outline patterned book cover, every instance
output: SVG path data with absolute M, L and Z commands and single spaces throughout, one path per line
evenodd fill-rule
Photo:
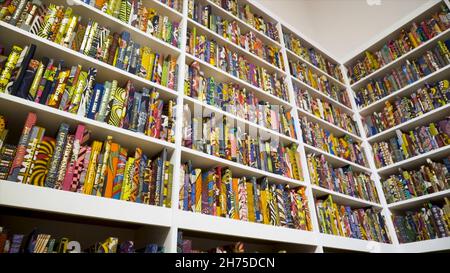
M 28 184 L 31 175 L 32 169 L 32 165 L 35 159 L 38 147 L 44 136 L 45 129 L 37 126 L 33 126 L 27 146 L 26 154 L 22 163 L 20 171 L 17 178 L 18 182 Z
M 121 193 L 120 200 L 130 201 L 131 192 L 133 180 L 134 168 L 134 164 L 135 158 L 130 157 L 127 160 L 125 167 Z
M 94 141 L 92 145 L 90 157 L 86 172 L 86 175 L 83 187 L 83 193 L 86 194 L 90 195 L 93 193 L 93 189 L 95 180 L 96 171 L 99 163 L 99 159 L 103 144 L 102 142 L 98 141 Z
M 78 125 L 74 137 L 73 146 L 70 158 L 67 167 L 66 171 L 62 185 L 62 189 L 66 191 L 73 191 L 72 189 L 77 187 L 78 182 L 76 181 L 78 177 L 78 169 L 79 171 L 78 159 L 81 153 L 81 147 L 84 145 L 88 138 L 88 134 L 84 125 Z M 83 157 L 81 161 L 85 161 Z
M 71 154 L 73 150 L 74 136 L 75 135 L 68 135 L 66 143 L 64 149 L 62 159 L 60 165 L 60 167 L 58 171 L 57 180 L 55 184 L 55 188 L 58 189 L 62 189 L 68 165 L 70 162 Z
M 133 165 L 132 168 L 134 169 L 133 174 L 131 178 L 131 184 L 129 200 L 135 203 L 139 192 L 139 182 L 140 168 L 142 157 L 142 149 L 138 148 L 136 148 Z
M 127 161 L 127 155 L 128 151 L 124 148 L 120 148 L 119 156 L 118 158 L 117 169 L 115 177 L 113 181 L 113 185 L 112 198 L 117 199 L 121 199 L 122 184 L 123 184 L 125 169 Z
M 110 159 L 111 155 L 112 138 L 111 136 L 107 136 L 107 138 L 104 143 L 103 147 L 102 156 L 103 154 L 102 161 L 99 165 L 97 172 L 99 177 L 95 179 L 93 190 L 92 194 L 98 196 L 103 196 L 105 184 L 105 182 L 107 178 L 107 173 L 108 163 Z
M 37 149 L 36 159 L 33 164 L 31 177 L 30 178 L 30 183 L 37 186 L 44 186 L 46 177 L 50 166 L 51 159 L 54 153 L 55 149 L 56 140 L 50 137 L 44 136 L 42 140 Z
M 119 159 L 120 145 L 116 143 L 111 143 L 110 154 L 110 156 L 108 157 L 105 183 L 103 196 L 107 198 L 112 198 L 113 194 L 113 189 L 114 181 L 117 172 Z
M 45 180 L 45 186 L 47 187 L 54 188 L 56 185 L 58 173 L 62 159 L 69 131 L 69 125 L 65 123 L 62 123 L 59 128 L 58 134 L 57 135 L 55 147 L 55 151 L 53 155 L 51 160 L 50 165 L 47 176 Z
M 18 145 L 17 146 L 16 154 L 9 173 L 8 180 L 16 182 L 19 174 L 22 163 L 26 154 L 26 150 L 32 128 L 35 124 L 37 120 L 37 114 L 29 112 L 27 116 Z

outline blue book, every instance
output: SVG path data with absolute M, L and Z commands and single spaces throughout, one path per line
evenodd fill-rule
M 97 114 L 99 111 L 102 99 L 105 89 L 103 84 L 100 84 L 96 83 L 94 87 L 94 91 L 91 97 L 90 96 L 89 108 L 87 114 L 87 118 L 91 119 L 95 119 Z

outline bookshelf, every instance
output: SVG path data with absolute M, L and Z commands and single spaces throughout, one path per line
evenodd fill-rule
M 19 214 L 20 222 L 30 222 L 48 228 L 55 224 L 62 229 L 68 228 L 70 235 L 77 228 L 93 231 L 105 228 L 121 237 L 134 239 L 139 244 L 151 241 L 164 245 L 166 252 L 177 252 L 177 231 L 181 231 L 201 249 L 237 241 L 248 242 L 250 250 L 273 251 L 280 248 L 292 251 L 323 252 L 329 249 L 369 252 L 414 252 L 447 250 L 449 245 L 449 237 L 399 245 L 391 218 L 392 214 L 421 204 L 426 201 L 437 200 L 450 196 L 449 190 L 388 204 L 384 196 L 381 182 L 383 178 L 398 171 L 398 167 L 410 169 L 418 167 L 429 158 L 438 160 L 450 154 L 450 145 L 382 168 L 376 168 L 372 155 L 371 144 L 392 137 L 397 129 L 407 130 L 445 117 L 448 112 L 448 104 L 370 137 L 366 135 L 361 117 L 383 108 L 384 102 L 399 96 L 408 96 L 426 82 L 434 82 L 448 78 L 450 67 L 446 66 L 362 108 L 358 107 L 353 96 L 354 91 L 371 78 L 383 75 L 406 59 L 418 56 L 433 46 L 437 41 L 450 38 L 449 29 L 355 83 L 349 81 L 346 67 L 362 56 L 363 52 L 357 53 L 346 62 L 339 61 L 314 41 L 272 14 L 255 0 L 238 0 L 239 5 L 249 5 L 251 11 L 276 26 L 280 40 L 274 40 L 237 15 L 233 14 L 211 0 L 195 0 L 203 5 L 211 5 L 211 13 L 230 21 L 235 21 L 242 34 L 251 32 L 265 44 L 280 50 L 283 62 L 280 68 L 188 17 L 188 1 L 184 0 L 181 12 L 169 7 L 157 0 L 143 0 L 144 6 L 153 8 L 159 13 L 180 24 L 179 47 L 167 43 L 79 0 L 64 1 L 46 0 L 45 3 L 69 4 L 72 9 L 84 19 L 91 18 L 117 32 L 128 31 L 134 40 L 159 52 L 176 57 L 178 66 L 176 89 L 171 89 L 32 34 L 0 20 L 0 31 L 6 38 L 1 43 L 8 49 L 15 44 L 25 45 L 30 43 L 37 44 L 36 57 L 48 56 L 57 59 L 64 59 L 67 65 L 82 64 L 83 68 L 94 67 L 98 70 L 97 81 L 116 79 L 121 83 L 131 80 L 137 88 L 157 88 L 162 100 L 175 99 L 176 103 L 175 144 L 169 142 L 19 98 L 6 93 L 0 93 L 0 114 L 20 120 L 17 124 L 11 123 L 10 129 L 15 139 L 19 138 L 26 112 L 37 112 L 39 123 L 54 135 L 62 121 L 70 125 L 83 124 L 92 132 L 93 138 L 101 140 L 111 136 L 131 150 L 139 147 L 151 157 L 167 147 L 170 162 L 174 165 L 171 208 L 146 205 L 4 181 L 0 181 L 0 206 L 11 211 L 9 215 L 0 218 L 0 225 L 8 226 L 8 222 Z M 267 177 L 271 183 L 305 188 L 312 227 L 310 231 L 243 221 L 187 211 L 179 210 L 179 193 L 182 175 L 181 166 L 190 160 L 195 168 L 209 169 L 218 166 L 230 168 L 234 177 L 250 176 L 258 178 Z M 192 111 L 222 115 L 242 125 L 245 129 L 277 140 L 283 144 L 297 144 L 303 177 L 299 180 L 255 168 L 188 148 L 183 146 L 183 108 L 185 104 Z M 291 137 L 186 95 L 184 87 L 186 75 L 185 65 L 191 65 L 194 61 L 198 64 L 205 77 L 213 77 L 217 83 L 232 83 L 251 92 L 260 100 L 276 105 L 281 105 L 292 114 L 297 138 Z M 188 29 L 195 28 L 198 33 L 243 56 L 251 63 L 285 79 L 287 90 L 287 99 L 280 98 L 264 90 L 188 53 L 186 49 Z M 321 232 L 315 200 L 331 196 L 338 205 L 348 206 L 354 209 L 371 208 L 384 214 L 388 233 L 392 240 L 390 244 L 326 234 Z M 380 200 L 373 202 L 321 187 L 312 183 L 307 157 L 311 154 L 321 156 L 334 168 L 350 166 L 352 171 L 366 174 L 371 177 Z M 303 139 L 300 121 L 303 117 L 338 137 L 350 136 L 359 146 L 366 158 L 367 166 L 363 166 L 308 144 Z M 298 89 L 306 91 L 312 99 L 326 102 L 353 119 L 359 132 L 351 132 L 299 107 L 296 99 Z M 349 98 L 346 104 L 329 94 L 302 81 L 293 75 L 289 65 L 290 61 L 301 63 L 319 77 L 324 78 Z M 341 71 L 344 76 L 340 79 L 289 48 L 285 39 L 286 34 L 299 39 L 305 48 L 314 48 L 315 53 Z M 439 1 L 433 0 L 400 26 L 394 26 L 392 32 L 364 50 L 375 49 L 398 34 L 401 27 L 439 9 Z M 46 215 L 43 221 L 29 215 L 29 211 Z M 86 245 L 106 238 L 85 238 Z M 31 229 L 29 224 L 15 227 L 19 230 Z

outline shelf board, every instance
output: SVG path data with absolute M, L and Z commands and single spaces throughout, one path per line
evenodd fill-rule
M 290 57 L 295 59 L 301 62 L 306 64 L 310 67 L 317 73 L 319 73 L 325 76 L 333 82 L 342 88 L 346 88 L 347 86 L 343 83 L 334 77 L 329 74 L 325 71 L 316 66 L 310 62 L 301 57 L 291 50 L 287 48 L 286 49 L 286 50 L 288 54 L 288 58 Z
M 260 38 L 265 44 L 269 44 L 276 47 L 280 48 L 282 47 L 280 43 L 279 42 L 272 39 L 268 36 L 262 32 L 259 31 L 252 26 L 236 16 L 227 11 L 220 6 L 209 0 L 202 0 L 201 2 L 205 5 L 210 5 L 211 7 L 211 13 L 222 17 L 230 21 L 234 20 L 238 22 L 241 32 L 242 33 L 244 34 L 251 31 L 252 32 Z
M 225 159 L 214 156 L 198 151 L 186 147 L 182 147 L 181 150 L 182 153 L 181 158 L 181 162 L 184 163 L 191 160 L 193 167 L 198 168 L 206 169 L 221 166 L 229 168 L 232 172 L 234 177 L 250 176 L 258 178 L 267 177 L 270 182 L 282 183 L 283 184 L 288 184 L 293 187 L 303 186 L 303 187 L 307 186 L 305 182 L 286 177 L 266 171 L 251 167 L 235 162 Z
M 230 46 L 232 47 L 233 51 L 245 56 L 250 62 L 257 66 L 262 67 L 268 70 L 271 74 L 275 73 L 280 74 L 283 76 L 286 76 L 286 72 L 258 56 L 243 48 L 239 45 L 235 44 L 227 39 L 221 36 L 208 28 L 193 20 L 188 17 L 188 26 L 197 27 L 197 35 L 202 35 L 206 36 L 210 40 L 214 40 L 219 44 L 228 48 Z
M 392 210 L 403 210 L 412 209 L 425 203 L 425 202 L 439 200 L 443 199 L 445 197 L 450 197 L 450 189 L 449 189 L 442 191 L 425 195 L 411 198 L 411 199 L 404 200 L 388 204 L 388 208 Z
M 208 114 L 214 112 L 217 114 L 225 116 L 230 118 L 234 120 L 238 124 L 243 122 L 246 126 L 246 132 L 252 132 L 257 130 L 260 135 L 264 137 L 268 136 L 269 137 L 278 137 L 281 142 L 286 144 L 287 143 L 297 143 L 299 142 L 295 139 L 280 133 L 257 124 L 244 119 L 215 107 L 207 104 L 196 99 L 194 99 L 188 96 L 184 95 L 184 103 L 189 105 L 190 109 L 196 109 L 193 107 L 200 107 L 204 108 L 203 114 Z
M 343 237 L 341 236 L 326 234 L 321 233 L 319 238 L 321 246 L 326 247 L 364 252 L 383 253 L 391 253 L 396 252 L 396 248 L 391 244 L 375 242 L 376 241 L 368 241 L 359 239 Z
M 331 154 L 318 148 L 317 148 L 305 143 L 304 145 L 306 152 L 307 153 L 324 155 L 327 161 L 335 167 L 341 167 L 349 165 L 353 167 L 351 168 L 355 171 L 370 173 L 372 172 L 369 168 L 362 166 L 358 164 L 339 157 Z
M 306 116 L 308 121 L 312 121 L 313 122 L 318 123 L 322 126 L 320 127 L 332 132 L 335 136 L 339 137 L 343 136 L 348 135 L 358 142 L 362 142 L 362 138 L 361 137 L 347 131 L 331 123 L 304 110 L 300 108 L 297 108 L 298 112 L 299 112 L 300 116 Z
M 212 76 L 218 82 L 232 82 L 246 88 L 250 89 L 255 92 L 259 99 L 263 100 L 275 105 L 281 105 L 285 106 L 290 109 L 294 107 L 288 102 L 284 100 L 266 92 L 262 89 L 236 77 L 224 71 L 219 68 L 212 65 L 186 52 L 186 61 L 189 65 L 194 62 L 198 62 L 201 66 L 201 70 L 208 76 Z
M 359 110 L 361 116 L 365 116 L 372 113 L 376 111 L 380 111 L 384 106 L 386 101 L 391 101 L 397 97 L 401 97 L 408 96 L 414 92 L 419 88 L 420 88 L 422 84 L 427 83 L 433 83 L 444 79 L 448 79 L 450 75 L 450 64 L 422 78 L 417 81 L 402 88 L 364 107 Z
M 370 207 L 383 208 L 380 204 L 351 196 L 323 188 L 317 185 L 312 185 L 311 187 L 313 191 L 314 196 L 319 198 L 324 196 L 331 195 L 333 196 L 333 201 L 341 205 L 351 206 L 353 208 L 361 208 Z
M 110 125 L 106 123 L 90 119 L 30 101 L 14 96 L 3 93 L 0 93 L 0 105 L 1 113 L 9 117 L 14 117 L 14 121 L 24 121 L 29 111 L 37 114 L 37 125 L 42 125 L 46 130 L 46 134 L 56 135 L 61 123 L 66 122 L 74 129 L 79 124 L 84 124 L 91 132 L 91 139 L 96 139 L 100 141 L 106 140 L 107 136 L 112 136 L 114 141 L 123 147 L 127 147 L 131 151 L 138 147 L 142 149 L 144 153 L 150 156 L 155 155 L 160 152 L 163 148 L 167 148 L 170 153 L 176 148 L 174 144 L 139 133 Z M 11 122 L 9 126 L 12 132 L 22 132 L 23 123 L 19 122 Z
M 75 14 L 81 15 L 84 19 L 93 18 L 102 26 L 107 26 L 114 32 L 120 33 L 124 31 L 130 32 L 133 38 L 133 40 L 142 46 L 148 46 L 157 52 L 169 54 L 173 56 L 177 56 L 181 53 L 180 49 L 153 36 L 114 17 L 103 12 L 102 11 L 79 0 L 72 0 L 74 5 L 69 6 L 73 9 Z M 167 14 L 168 9 L 160 9 L 161 5 L 157 4 L 157 1 L 147 1 L 148 4 L 143 6 L 155 8 L 159 14 L 168 16 L 170 21 L 180 21 L 182 17 L 176 16 L 172 13 Z
M 172 222 L 171 215 L 172 209 L 112 199 L 78 193 L 31 185 L 2 180 L 0 180 L 0 204 L 1 206 L 49 212 L 53 213 L 70 215 L 132 223 L 146 225 L 150 225 L 170 227 Z
M 132 80 L 136 88 L 140 88 L 145 87 L 150 88 L 154 87 L 161 91 L 161 99 L 174 98 L 177 96 L 177 92 L 171 89 L 150 81 L 128 72 L 80 53 L 68 48 L 62 46 L 21 29 L 4 22 L 0 20 L 0 31 L 3 33 L 1 34 L 12 38 L 5 41 L 4 45 L 6 48 L 10 48 L 15 44 L 23 46 L 33 43 L 37 46 L 35 57 L 50 57 L 56 60 L 64 60 L 64 65 L 74 65 L 78 64 L 82 65 L 84 69 L 91 67 L 97 68 L 98 71 L 96 80 L 103 81 L 114 79 L 124 84 L 128 80 Z
M 427 252 L 446 251 L 450 250 L 450 237 L 446 237 L 444 238 L 440 238 L 417 242 L 400 244 L 399 247 L 399 252 L 408 253 L 423 253 Z
M 424 43 L 393 61 L 389 63 L 375 71 L 351 85 L 351 88 L 355 90 L 362 86 L 367 81 L 379 76 L 384 73 L 387 73 L 389 68 L 393 68 L 397 65 L 400 65 L 400 62 L 404 61 L 408 58 L 413 58 L 423 54 L 427 50 L 431 48 L 439 40 L 444 40 L 450 38 L 450 29 L 448 29 Z
M 269 225 L 238 220 L 187 211 L 177 210 L 174 213 L 174 221 L 179 229 L 186 230 L 231 236 L 242 238 L 247 238 L 287 243 L 311 245 L 317 245 L 316 237 L 313 232 L 288 228 Z
M 349 107 L 336 100 L 327 94 L 316 89 L 303 82 L 295 77 L 291 75 L 291 79 L 296 83 L 301 85 L 302 87 L 306 88 L 313 97 L 318 97 L 322 99 L 324 99 L 330 103 L 340 108 L 344 111 L 350 114 L 354 113 L 352 109 Z
M 426 162 L 426 159 L 437 160 L 445 157 L 450 155 L 450 145 L 448 145 L 443 147 L 433 150 L 423 154 L 415 156 L 399 162 L 380 168 L 377 170 L 380 176 L 387 176 L 398 172 L 398 169 L 410 169 L 418 167 Z
M 408 131 L 420 126 L 426 125 L 432 122 L 438 121 L 446 118 L 450 112 L 450 103 L 440 107 L 408 121 L 402 123 L 398 125 L 368 138 L 367 140 L 372 143 L 391 138 L 396 135 L 395 131 L 397 130 Z

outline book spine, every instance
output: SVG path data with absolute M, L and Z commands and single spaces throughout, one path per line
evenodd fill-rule
M 65 123 L 61 123 L 56 139 L 55 150 L 52 159 L 50 163 L 48 172 L 47 176 L 45 180 L 45 186 L 51 188 L 55 188 L 55 186 L 61 186 L 56 184 L 59 169 L 67 139 L 69 129 L 69 125 Z

